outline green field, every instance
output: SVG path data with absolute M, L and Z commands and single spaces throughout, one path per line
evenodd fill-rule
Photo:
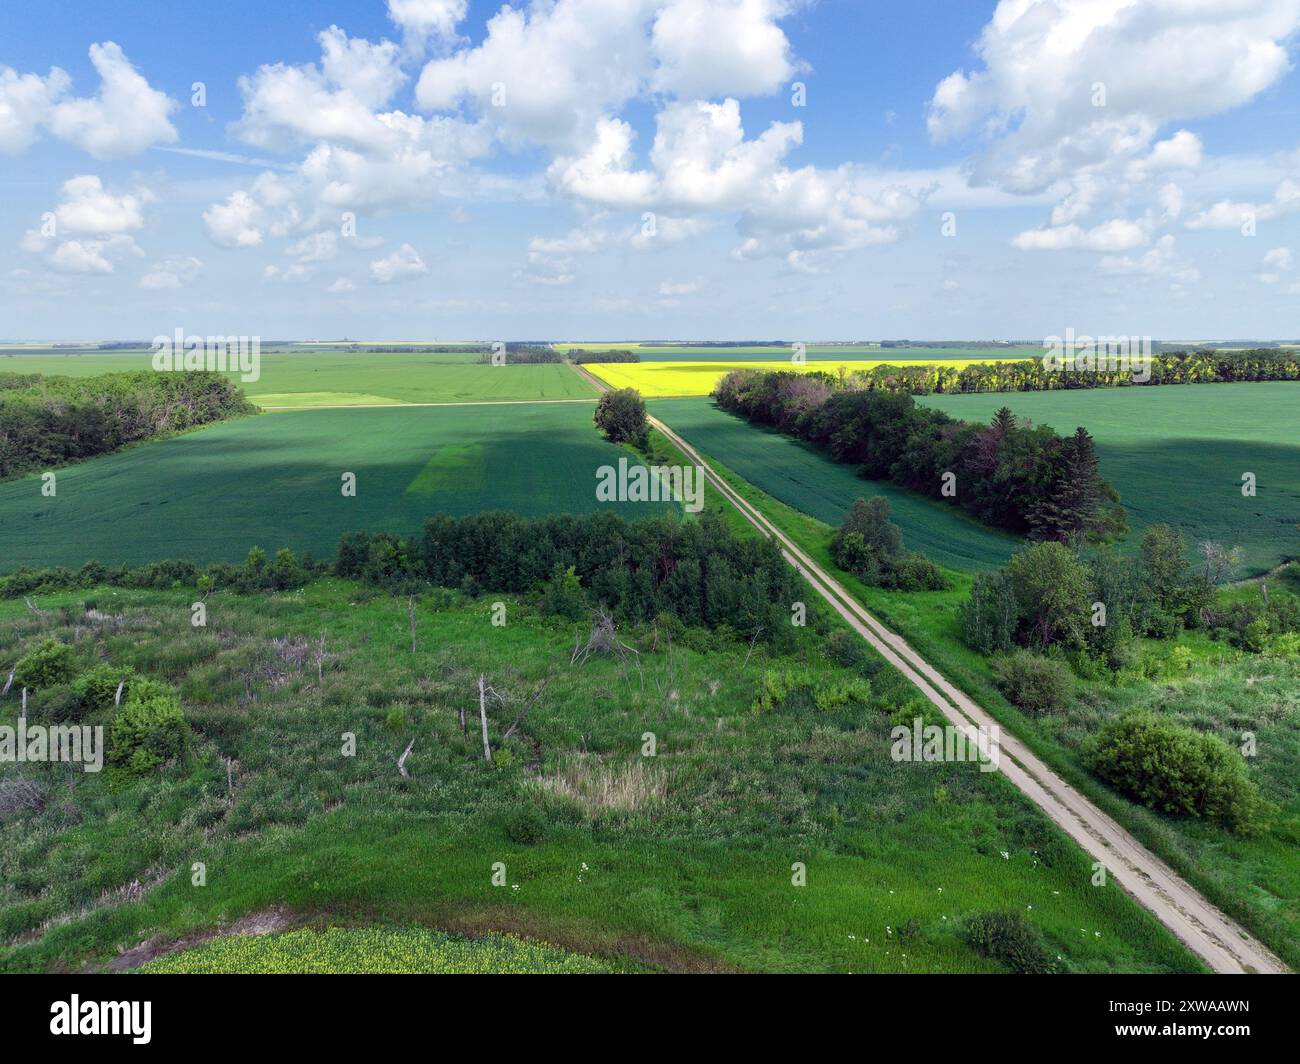
M 366 353 L 324 348 L 263 350 L 261 357 L 261 372 L 259 380 L 239 383 L 247 395 L 261 406 L 287 408 L 402 404 L 595 398 L 595 388 L 564 364 L 494 366 L 477 362 L 478 355 L 467 353 Z M 151 368 L 151 355 L 144 349 L 133 353 L 37 354 L 0 354 L 0 372 L 84 376 Z
M 890 500 L 894 521 L 902 528 L 906 547 L 922 552 L 943 566 L 966 571 L 998 567 L 1021 545 L 1019 538 L 980 526 L 957 509 L 883 482 L 862 480 L 849 465 L 837 464 L 810 445 L 751 424 L 721 410 L 706 398 L 652 401 L 650 410 L 706 456 L 717 460 L 780 501 L 836 527 L 856 498 L 882 495 Z
M 7 572 L 22 566 L 80 565 L 91 558 L 105 564 L 138 564 L 171 557 L 203 562 L 241 560 L 255 543 L 270 551 L 282 546 L 331 558 L 342 532 L 354 530 L 416 531 L 427 516 L 507 509 L 526 515 L 597 510 L 594 471 L 628 453 L 603 441 L 591 423 L 592 408 L 584 404 L 520 404 L 491 410 L 481 407 L 402 407 L 374 410 L 327 410 L 269 414 L 240 419 L 94 459 L 58 471 L 57 497 L 42 497 L 37 476 L 0 484 L 0 570 Z M 611 503 L 628 518 L 654 513 L 656 505 Z M 357 474 L 356 497 L 341 496 L 342 473 Z
M 1096 440 L 1103 475 L 1120 491 L 1134 531 L 1131 544 L 1150 523 L 1165 522 L 1182 529 L 1190 544 L 1210 539 L 1243 548 L 1240 576 L 1265 571 L 1300 553 L 1300 383 L 1264 382 L 1086 390 L 1065 392 L 923 397 L 919 401 L 966 420 L 987 420 L 1004 404 L 1020 415 L 1069 435 L 1078 424 L 1086 427 Z M 1257 496 L 1242 497 L 1242 476 L 1249 471 L 1257 477 Z
M 858 344 L 807 344 L 805 353 L 808 361 L 831 362 L 863 361 L 900 362 L 944 362 L 954 360 L 1004 361 L 1042 356 L 1043 346 L 1013 346 L 981 348 L 959 347 L 899 347 L 883 348 L 878 345 Z M 561 352 L 582 349 L 593 352 L 608 350 L 631 350 L 637 352 L 642 362 L 718 361 L 729 362 L 789 362 L 794 349 L 792 344 L 766 347 L 744 346 L 651 346 L 635 343 L 555 344 Z
M 571 667 L 572 644 L 590 625 L 544 617 L 513 595 L 472 600 L 445 590 L 415 596 L 419 649 L 410 650 L 407 598 L 328 578 L 291 593 L 211 596 L 206 629 L 188 624 L 193 588 L 148 593 L 108 588 L 40 595 L 38 616 L 20 600 L 0 600 L 0 662 L 51 636 L 73 645 L 78 671 L 104 660 L 165 680 L 177 688 L 195 736 L 187 759 L 124 791 L 112 791 L 106 774 L 70 774 L 57 764 L 11 766 L 49 793 L 49 801 L 0 819 L 0 972 L 96 969 L 145 941 L 165 943 L 211 932 L 273 909 L 307 921 L 428 927 L 473 936 L 505 932 L 620 964 L 679 971 L 997 972 L 1003 965 L 972 950 L 961 931 L 968 915 L 990 909 L 1021 913 L 1041 930 L 1055 963 L 1071 972 L 1196 971 L 1198 964 L 1116 885 L 1092 886 L 1088 859 L 1000 776 L 969 763 L 895 762 L 889 758 L 891 715 L 921 711 L 914 691 L 876 658 L 841 666 L 825 654 L 832 621 L 813 603 L 795 649 L 777 657 L 734 637 L 621 626 L 620 636 L 640 651 L 635 667 L 608 653 Z M 462 730 L 458 714 L 473 702 L 479 674 L 513 700 L 550 681 L 543 698 L 508 739 L 509 710 L 491 712 L 492 762 L 484 762 L 477 722 Z M 771 670 L 800 670 L 826 691 L 854 680 L 863 695 L 827 706 L 792 697 L 756 713 L 754 695 Z M 302 648 L 316 646 L 324 631 L 328 658 L 320 670 Z M 491 625 L 491 601 L 504 600 L 508 625 Z M 0 703 L 0 720 L 10 725 L 18 707 L 12 695 Z M 210 947 L 212 952 L 263 950 L 246 942 Z M 414 735 L 405 780 L 395 764 Z M 646 731 L 657 735 L 657 755 L 642 756 Z M 355 734 L 355 756 L 341 754 L 342 734 Z M 205 886 L 190 879 L 195 860 L 207 867 Z M 791 882 L 794 862 L 806 866 L 806 886 Z

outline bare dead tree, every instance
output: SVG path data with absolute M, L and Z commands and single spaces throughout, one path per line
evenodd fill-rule
M 486 708 L 487 692 L 486 679 L 484 674 L 480 674 L 479 681 L 479 703 L 483 745 L 485 761 L 492 761 L 492 756 L 489 740 Z
M 549 684 L 550 680 L 548 677 L 528 699 L 522 703 L 512 722 L 503 734 L 503 739 L 508 739 L 515 731 L 525 716 L 537 705 Z
M 631 654 L 639 663 L 639 651 L 625 643 L 618 636 L 612 614 L 602 608 L 593 611 L 596 618 L 587 642 L 585 646 L 580 644 L 580 636 L 575 642 L 575 648 L 571 656 L 571 665 L 582 665 L 594 654 L 616 654 L 625 662 Z
M 326 657 L 326 631 L 322 629 L 319 645 L 315 657 L 315 661 L 318 673 L 318 682 L 323 682 L 323 663 Z
M 31 598 L 24 596 L 24 602 L 30 611 L 37 616 L 43 618 L 48 615 L 48 611 L 38 608 L 31 599 Z
M 0 691 L 0 697 L 8 696 L 7 695 L 13 683 L 16 671 L 16 667 L 10 671 L 10 673 L 2 691 Z
M 416 741 L 413 737 L 398 761 L 398 766 L 399 772 L 402 778 L 409 778 L 409 774 L 405 766 L 406 761 Z
M 751 639 L 747 653 L 742 667 L 747 667 L 748 663 L 760 636 L 764 630 L 763 626 L 759 626 L 755 631 Z
M 114 698 L 114 707 L 120 707 L 122 695 L 124 688 L 125 680 L 121 680 L 117 686 Z

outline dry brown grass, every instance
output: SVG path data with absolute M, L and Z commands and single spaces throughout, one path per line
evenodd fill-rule
M 577 754 L 571 756 L 553 773 L 539 777 L 534 784 L 543 791 L 574 802 L 590 817 L 605 811 L 631 812 L 664 798 L 667 788 L 663 772 L 657 767 L 648 766 L 645 758 L 617 764 L 610 763 L 595 755 Z

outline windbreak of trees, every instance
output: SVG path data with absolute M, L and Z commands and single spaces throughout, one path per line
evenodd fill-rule
M 570 360 L 576 364 L 603 363 L 632 363 L 640 361 L 640 356 L 638 352 L 628 349 L 619 349 L 599 351 L 591 351 L 584 349 L 579 348 L 570 350 L 569 355 Z
M 1283 349 L 1255 349 L 1251 350 L 1171 352 L 1151 356 L 1149 380 L 1134 382 L 1131 368 L 1051 370 L 1042 358 L 959 367 L 912 363 L 876 366 L 868 370 L 849 373 L 841 369 L 834 378 L 842 388 L 916 394 L 1070 390 L 1116 387 L 1247 381 L 1300 380 L 1300 351 Z
M 510 364 L 538 364 L 559 363 L 563 361 L 561 355 L 552 348 L 543 345 L 507 343 L 505 349 L 505 363 Z M 495 356 L 494 352 L 488 348 L 480 354 L 479 363 L 492 363 Z
M 427 520 L 422 537 L 413 540 L 385 533 L 351 532 L 341 539 L 336 565 L 336 575 L 396 587 L 425 582 L 474 594 L 486 590 L 525 594 L 537 592 L 547 612 L 580 616 L 597 603 L 629 621 L 650 621 L 668 613 L 690 627 L 728 628 L 738 635 L 777 644 L 790 637 L 792 604 L 805 596 L 796 573 L 786 564 L 774 542 L 738 538 L 715 513 L 704 512 L 698 521 L 683 522 L 670 517 L 628 523 L 615 514 L 565 515 L 528 520 L 508 511 L 454 518 L 440 515 Z
M 907 363 L 896 366 L 877 366 L 850 373 L 842 366 L 831 376 L 842 388 L 868 392 L 903 392 L 916 395 L 987 392 L 1051 392 L 1087 388 L 1129 388 L 1133 386 L 1169 384 L 1211 384 L 1230 381 L 1300 381 L 1300 350 L 1259 349 L 1248 351 L 1173 351 L 1151 356 L 1151 380 L 1134 381 L 1131 369 L 1050 369 L 1040 357 L 1017 362 L 972 363 L 965 367 Z
M 132 443 L 258 410 L 233 382 L 214 372 L 159 373 L 143 371 L 82 377 L 0 374 L 0 480 L 93 457 Z
M 1082 426 L 1065 438 L 1046 426 L 1020 425 L 1010 410 L 1002 408 L 989 426 L 960 421 L 943 412 L 918 405 L 909 393 L 849 390 L 830 374 L 819 372 L 740 370 L 726 374 L 712 394 L 719 405 L 752 421 L 772 426 L 824 448 L 835 460 L 856 465 L 864 478 L 889 481 L 934 498 L 954 502 L 985 523 L 1038 539 L 1068 541 L 1078 538 L 1108 538 L 1125 532 L 1128 524 L 1117 492 L 1101 477 L 1093 440 Z

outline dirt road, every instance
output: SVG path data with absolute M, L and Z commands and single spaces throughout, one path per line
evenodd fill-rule
M 653 415 L 648 421 L 703 470 L 711 485 L 764 535 L 777 541 L 786 559 L 855 631 L 923 693 L 955 726 L 1000 729 L 1000 771 L 1105 869 L 1120 885 L 1214 971 L 1221 973 L 1287 973 L 1287 965 L 1234 921 L 1227 917 L 1117 822 L 1059 776 L 975 702 L 949 682 L 900 637 L 864 609 L 851 594 L 753 506 L 732 489 L 690 444 Z M 575 364 L 573 368 L 604 392 L 609 387 Z
M 1000 771 L 1085 850 L 1104 865 L 1108 873 L 1214 971 L 1225 973 L 1283 973 L 1289 970 L 1270 950 L 1221 912 L 1118 823 L 1056 774 L 1016 737 L 1000 729 Z M 705 472 L 711 484 L 763 534 L 776 539 L 788 561 L 842 617 L 956 726 L 1001 727 L 995 719 L 949 682 L 902 639 L 865 610 L 850 593 L 726 483 L 688 443 L 655 417 L 649 421 Z

